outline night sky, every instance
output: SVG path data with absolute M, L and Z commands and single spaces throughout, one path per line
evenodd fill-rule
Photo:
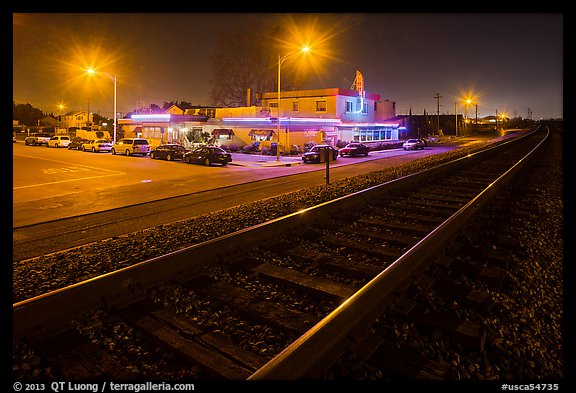
M 437 112 L 436 94 L 440 94 L 440 114 L 453 114 L 456 101 L 459 113 L 463 113 L 463 98 L 471 97 L 474 103 L 469 109 L 469 116 L 474 116 L 477 103 L 479 117 L 500 113 L 534 119 L 563 117 L 563 13 L 348 13 L 325 14 L 295 13 L 291 14 L 243 13 L 14 13 L 13 18 L 13 97 L 16 103 L 29 103 L 45 112 L 59 113 L 58 104 L 65 105 L 63 112 L 86 109 L 112 118 L 113 108 L 113 81 L 102 75 L 88 79 L 83 69 L 90 66 L 118 78 L 118 111 L 124 114 L 141 105 L 153 103 L 162 106 L 165 101 L 187 101 L 195 105 L 210 105 L 212 55 L 218 38 L 230 33 L 229 26 L 251 28 L 255 19 L 277 20 L 283 27 L 283 37 L 263 37 L 274 53 L 281 54 L 277 38 L 286 43 L 304 39 L 317 40 L 316 64 L 305 88 L 351 88 L 357 69 L 363 74 L 366 91 L 395 102 L 397 114 Z M 282 68 L 296 66 L 288 60 Z

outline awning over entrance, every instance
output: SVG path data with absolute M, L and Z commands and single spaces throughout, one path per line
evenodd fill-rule
M 232 129 L 215 129 L 212 131 L 212 135 L 215 137 L 220 137 L 221 135 L 224 136 L 230 137 L 235 134 L 234 133 Z
M 272 130 L 253 129 L 249 132 L 249 136 L 257 136 L 270 137 L 270 138 L 276 133 Z

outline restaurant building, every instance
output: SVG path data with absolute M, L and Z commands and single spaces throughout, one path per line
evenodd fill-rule
M 335 88 L 289 91 L 280 92 L 280 101 L 277 93 L 263 93 L 259 106 L 253 106 L 230 108 L 214 108 L 200 107 L 183 110 L 174 105 L 161 114 L 134 114 L 128 119 L 121 119 L 117 122 L 123 129 L 124 137 L 146 137 L 153 146 L 163 143 L 180 143 L 187 146 L 200 142 L 203 136 L 209 139 L 217 145 L 235 145 L 241 147 L 258 141 L 260 148 L 276 143 L 281 145 L 282 150 L 290 146 L 304 146 L 307 142 L 335 144 L 355 141 L 368 143 L 394 141 L 399 139 L 400 123 L 386 120 L 395 118 L 395 103 L 388 100 L 381 100 L 380 95 L 364 92 L 362 75 L 358 71 L 355 83 L 350 90 Z

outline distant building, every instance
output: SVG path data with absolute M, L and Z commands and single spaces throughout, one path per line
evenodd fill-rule
M 456 117 L 453 113 L 448 115 L 444 114 L 440 115 L 423 113 L 425 114 L 417 114 L 399 115 L 389 120 L 397 122 L 404 128 L 405 132 L 400 138 L 405 138 L 424 137 L 430 135 L 457 135 L 456 126 L 460 137 L 470 130 L 464 130 L 464 117 L 459 113 Z
M 90 117 L 87 116 L 87 111 L 71 111 L 61 116 L 61 127 L 66 129 L 75 128 L 81 128 L 93 123 L 94 118 L 92 114 L 90 114 Z

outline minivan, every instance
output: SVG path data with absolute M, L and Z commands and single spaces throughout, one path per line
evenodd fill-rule
M 110 152 L 114 155 L 118 153 L 119 154 L 123 154 L 127 156 L 134 155 L 141 155 L 146 156 L 150 151 L 150 146 L 147 140 L 143 138 L 123 138 L 115 143 L 112 147 Z
M 52 136 L 48 142 L 48 147 L 52 147 L 56 148 L 61 147 L 68 147 L 68 146 L 71 142 L 70 138 L 67 136 Z

